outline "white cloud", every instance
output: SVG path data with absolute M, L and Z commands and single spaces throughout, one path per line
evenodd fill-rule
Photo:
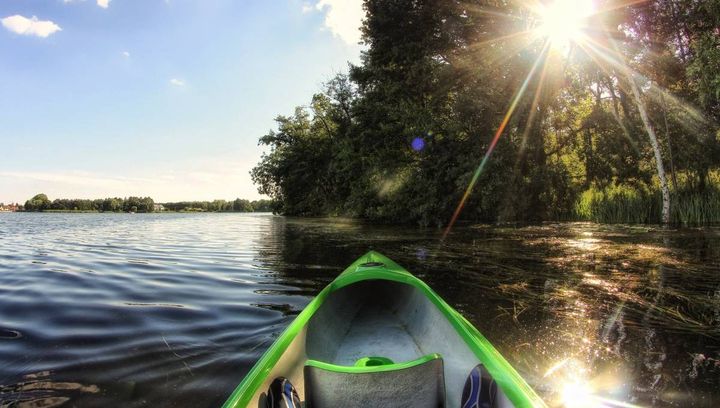
M 123 57 L 128 58 L 130 57 L 130 55 L 129 51 L 122 51 L 122 53 Z
M 305 14 L 306 14 L 314 10 L 314 7 L 309 3 L 305 2 L 302 6 L 302 13 Z
M 365 15 L 362 5 L 362 0 L 319 0 L 316 5 L 316 9 L 325 13 L 324 25 L 335 35 L 350 44 L 357 44 L 360 40 L 361 35 L 360 28 L 363 19 Z
M 173 78 L 169 81 L 172 85 L 176 86 L 181 87 L 185 86 L 185 81 L 180 79 L 174 78 Z
M 60 26 L 50 20 L 42 21 L 35 16 L 29 18 L 19 15 L 12 15 L 4 18 L 0 20 L 6 29 L 17 34 L 24 35 L 32 35 L 44 38 L 57 32 L 62 30 Z

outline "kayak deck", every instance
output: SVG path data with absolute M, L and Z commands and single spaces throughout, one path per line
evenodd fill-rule
M 423 354 L 411 335 L 395 316 L 383 313 L 378 307 L 367 307 L 368 310 L 361 310 L 353 320 L 350 329 L 342 340 L 335 359 L 338 365 L 352 365 L 361 358 L 368 356 L 381 356 L 386 357 L 396 362 L 409 361 L 417 358 Z

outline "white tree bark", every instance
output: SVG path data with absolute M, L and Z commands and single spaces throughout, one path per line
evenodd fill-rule
M 656 166 L 661 188 L 663 205 L 662 206 L 662 224 L 670 224 L 670 193 L 665 172 L 660 148 L 654 127 L 649 119 L 646 107 L 642 99 L 641 93 L 632 73 L 627 70 L 626 72 L 640 115 L 654 152 Z

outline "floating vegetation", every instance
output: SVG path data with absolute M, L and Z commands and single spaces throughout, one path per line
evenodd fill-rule
M 48 408 L 61 406 L 71 399 L 71 396 L 77 396 L 83 394 L 97 394 L 102 391 L 98 386 L 93 384 L 87 385 L 75 382 L 70 382 L 54 381 L 51 377 L 52 373 L 49 371 L 41 371 L 43 372 L 30 373 L 23 376 L 23 381 L 14 384 L 6 385 L 0 385 L 0 407 L 29 407 L 27 408 L 37 407 Z

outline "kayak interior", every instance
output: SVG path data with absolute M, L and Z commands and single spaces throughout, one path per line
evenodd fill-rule
M 396 364 L 433 359 L 428 357 L 437 355 L 440 360 L 440 379 L 420 373 L 414 377 L 418 381 L 436 382 L 431 387 L 443 386 L 442 399 L 446 407 L 460 406 L 464 386 L 469 374 L 480 361 L 438 307 L 418 288 L 406 283 L 380 279 L 358 281 L 331 292 L 290 343 L 288 347 L 257 389 L 248 406 L 265 407 L 265 392 L 274 378 L 285 377 L 295 386 L 301 401 L 306 401 L 305 379 L 308 362 L 318 362 L 318 366 L 335 366 L 340 372 L 353 370 L 342 368 L 357 366 L 360 361 L 376 358 Z M 501 408 L 514 406 L 498 386 L 493 406 Z M 395 381 L 389 373 L 374 382 L 379 385 Z M 363 384 L 359 377 L 346 381 L 349 392 L 358 392 L 351 389 L 354 383 Z M 425 406 L 417 401 L 408 401 L 408 406 Z M 426 371 L 430 371 L 438 365 L 426 364 Z M 373 390 L 365 390 L 369 399 L 373 397 Z M 399 402 L 388 406 L 405 406 Z M 332 392 L 343 393 L 343 388 Z M 315 380 L 311 386 L 317 387 Z M 423 370 L 415 367 L 416 372 Z

